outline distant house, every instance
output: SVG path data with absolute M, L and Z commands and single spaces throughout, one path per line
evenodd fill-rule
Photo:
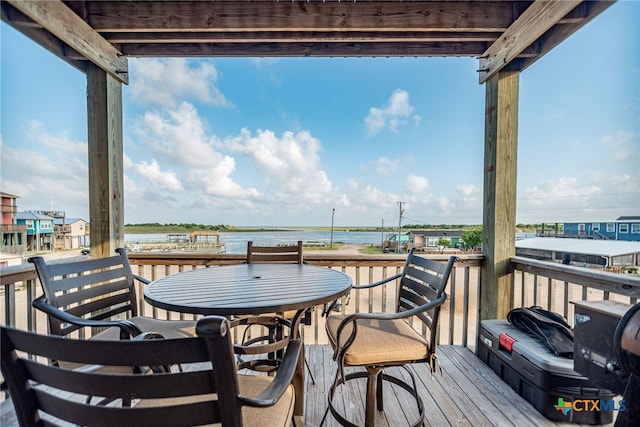
M 88 245 L 88 222 L 80 218 L 74 218 L 56 217 L 54 221 L 55 248 L 56 250 L 69 249 L 77 249 Z
M 33 211 L 17 212 L 17 223 L 26 226 L 27 236 L 27 251 L 32 251 L 53 250 L 54 232 L 54 217 L 36 212 Z
M 604 222 L 568 222 L 551 224 L 544 224 L 538 234 L 541 237 L 553 237 L 574 238 L 631 241 L 640 241 L 640 216 L 621 216 L 616 220 Z
M 456 229 L 448 229 L 444 230 L 412 230 L 408 233 L 413 243 L 413 247 L 417 249 L 423 248 L 430 249 L 438 249 L 440 239 L 445 239 L 449 241 L 449 246 L 454 247 L 464 244 L 462 237 L 462 230 Z
M 398 240 L 400 241 L 400 247 L 402 251 L 405 251 L 411 243 L 411 239 L 410 238 L 409 233 L 400 234 L 400 238 L 398 239 L 398 233 L 390 233 L 386 235 L 386 239 L 383 243 L 383 251 L 397 251 L 398 247 Z
M 17 219 L 17 202 L 18 196 L 2 192 L 0 192 L 1 222 L 0 228 L 1 233 L 0 248 L 0 254 L 4 253 L 9 254 L 23 255 L 26 251 L 26 247 L 27 233 L 25 225 L 18 224 Z M 0 261 L 0 265 L 4 264 L 8 264 Z

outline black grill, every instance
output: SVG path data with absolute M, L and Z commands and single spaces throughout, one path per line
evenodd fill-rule
M 627 409 L 619 413 L 616 422 L 616 427 L 637 425 L 637 421 L 640 416 L 640 304 L 629 305 L 611 301 L 583 301 L 575 303 L 574 350 L 574 370 L 587 377 L 595 383 L 623 396 Z

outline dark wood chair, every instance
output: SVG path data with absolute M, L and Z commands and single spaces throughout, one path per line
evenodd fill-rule
M 247 253 L 246 262 L 250 264 L 255 263 L 284 263 L 303 264 L 303 242 L 299 241 L 294 245 L 268 246 L 255 246 L 252 241 L 248 241 L 247 246 Z
M 91 339 L 112 339 L 129 338 L 144 332 L 156 332 L 166 338 L 176 338 L 194 336 L 195 321 L 183 320 L 163 320 L 138 315 L 135 279 L 146 285 L 148 280 L 133 274 L 125 249 L 119 247 L 115 256 L 100 258 L 85 258 L 56 263 L 48 263 L 43 257 L 31 257 L 28 261 L 34 264 L 41 283 L 44 294 L 33 302 L 33 306 L 48 314 L 48 327 L 51 334 L 66 336 L 75 332 L 82 337 L 86 328 L 101 328 L 101 331 L 91 336 Z
M 143 333 L 130 340 L 105 341 L 101 340 L 79 340 L 51 335 L 45 336 L 6 327 L 1 327 L 1 370 L 21 427 L 64 424 L 103 426 L 176 426 L 221 424 L 225 427 L 244 426 L 291 426 L 295 397 L 291 384 L 300 352 L 301 340 L 291 340 L 275 377 L 239 374 L 235 364 L 229 320 L 219 316 L 210 316 L 199 319 L 196 329 L 197 336 L 178 339 L 158 339 L 154 333 Z M 146 366 L 184 366 L 184 370 L 172 369 L 146 375 L 135 374 L 130 371 L 116 369 L 116 373 L 69 369 L 47 363 L 50 359 L 64 360 L 73 364 L 123 367 L 135 365 Z M 99 396 L 112 403 L 108 405 L 90 404 L 85 396 Z M 120 399 L 133 401 L 130 407 L 118 404 Z
M 421 425 L 424 419 L 424 405 L 417 391 L 412 372 L 404 365 L 427 361 L 433 371 L 439 366 L 436 353 L 437 332 L 440 307 L 446 300 L 445 288 L 456 258 L 451 256 L 446 264 L 415 255 L 412 249 L 409 253 L 402 272 L 372 284 L 355 287 L 351 289 L 369 289 L 399 279 L 395 313 L 357 313 L 349 315 L 332 315 L 327 318 L 326 329 L 338 365 L 334 381 L 330 389 L 327 408 L 322 423 L 329 411 L 341 425 L 354 426 L 333 404 L 333 398 L 338 387 L 353 379 L 367 378 L 365 412 L 365 425 L 369 427 L 374 425 L 376 410 L 383 411 L 383 382 L 388 381 L 401 387 L 412 395 L 418 407 L 419 418 L 412 426 Z M 411 385 L 403 379 L 383 372 L 386 367 L 405 367 L 411 381 Z M 366 370 L 344 374 L 345 367 L 360 367 Z

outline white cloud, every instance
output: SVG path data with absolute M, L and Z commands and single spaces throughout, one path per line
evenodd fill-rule
M 131 93 L 134 101 L 138 103 L 158 105 L 164 107 L 175 107 L 181 100 L 194 100 L 218 106 L 229 106 L 229 102 L 216 86 L 218 78 L 218 72 L 214 65 L 206 62 L 199 62 L 197 66 L 183 58 L 153 59 L 138 59 L 130 58 Z
M 197 197 L 200 193 L 204 197 L 228 197 L 234 200 L 242 199 L 261 198 L 260 192 L 254 188 L 243 188 L 231 178 L 236 166 L 235 158 L 215 150 L 217 142 L 215 137 L 207 135 L 204 123 L 194 105 L 184 102 L 176 110 L 169 110 L 163 114 L 147 112 L 137 126 L 136 132 L 147 147 L 152 159 L 151 165 L 144 161 L 135 166 L 136 171 L 152 181 L 169 189 L 188 189 L 190 196 Z M 171 172 L 162 172 L 162 170 L 171 170 Z
M 82 217 L 88 219 L 88 173 L 86 143 L 73 140 L 65 133 L 57 135 L 49 134 L 43 124 L 31 122 L 27 132 L 27 138 L 34 141 L 37 146 L 46 146 L 47 150 L 32 150 L 9 146 L 0 141 L 0 163 L 2 167 L 2 191 L 19 196 L 18 205 L 19 211 L 50 209 L 66 211 L 69 217 Z M 78 147 L 84 147 L 83 151 Z
M 436 199 L 436 203 L 441 212 L 440 213 L 442 214 L 454 211 L 457 205 L 448 198 L 444 196 L 440 196 Z
M 471 184 L 462 184 L 457 186 L 455 190 L 460 197 L 463 202 L 478 202 L 482 200 L 482 191 L 481 187 Z
M 291 201 L 298 203 L 302 200 L 315 203 L 326 201 L 332 190 L 332 185 L 321 165 L 319 154 L 322 148 L 320 142 L 307 131 L 294 132 L 286 131 L 279 137 L 269 130 L 258 130 L 254 136 L 248 129 L 243 129 L 239 136 L 229 138 L 225 141 L 225 145 L 229 150 L 248 156 L 253 161 L 275 198 L 284 202 Z
M 393 132 L 397 132 L 399 128 L 407 123 L 408 119 L 412 119 L 415 124 L 419 123 L 421 119 L 419 115 L 413 115 L 414 108 L 409 101 L 409 93 L 403 90 L 397 89 L 391 95 L 386 106 L 381 108 L 371 107 L 368 115 L 364 120 L 365 124 L 368 128 L 369 136 L 375 135 L 386 127 Z
M 27 125 L 26 134 L 28 138 L 41 144 L 46 147 L 56 150 L 57 152 L 66 153 L 73 156 L 86 156 L 87 150 L 87 143 L 83 141 L 74 140 L 65 132 L 58 135 L 50 135 L 45 128 L 44 124 L 36 120 L 30 120 Z
M 411 174 L 413 175 L 408 176 L 406 183 L 407 191 L 412 194 L 416 194 L 421 195 L 429 189 L 429 182 L 427 178 Z
M 142 177 L 143 177 L 150 181 L 155 186 L 161 189 L 176 192 L 182 192 L 184 189 L 175 172 L 169 171 L 163 171 L 156 160 L 152 159 L 151 163 L 144 161 L 132 166 Z
M 163 113 L 147 112 L 137 124 L 135 130 L 136 134 L 146 143 L 153 156 L 158 156 L 186 167 L 195 168 L 211 167 L 212 165 L 221 164 L 223 156 L 214 149 L 215 138 L 209 137 L 206 132 L 205 125 L 196 108 L 191 103 L 183 102 L 177 109 L 169 110 Z
M 370 184 L 363 184 L 358 180 L 353 178 L 348 180 L 344 194 L 341 195 L 340 204 L 349 209 L 349 213 L 353 215 L 360 215 L 364 213 L 370 215 L 378 215 L 382 216 L 386 212 L 395 212 L 395 207 L 398 201 L 403 199 L 398 194 L 385 192 Z
M 532 205 L 544 205 L 548 204 L 550 199 L 556 199 L 556 203 L 560 204 L 564 204 L 568 206 L 585 203 L 588 196 L 601 194 L 603 188 L 593 185 L 586 185 L 581 184 L 576 177 L 562 177 L 551 180 L 541 181 L 536 185 L 526 189 L 526 197 Z
M 381 156 L 374 162 L 377 173 L 382 176 L 388 176 L 394 174 L 399 168 L 401 164 L 401 159 L 391 159 L 385 156 Z

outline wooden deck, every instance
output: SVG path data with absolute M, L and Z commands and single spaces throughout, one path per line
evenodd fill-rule
M 411 365 L 426 411 L 425 426 L 557 426 L 576 426 L 576 424 L 554 422 L 546 418 L 498 377 L 493 371 L 469 350 L 461 346 L 439 346 L 438 350 L 443 371 L 432 376 L 426 364 Z M 316 378 L 316 386 L 307 381 L 305 426 L 318 426 L 326 407 L 327 391 L 335 373 L 335 364 L 332 360 L 332 349 L 328 346 L 319 345 L 307 347 L 307 357 Z M 388 393 L 389 388 L 385 388 L 385 412 L 379 414 L 376 421 L 376 427 L 390 427 L 405 426 L 416 418 L 416 409 L 411 397 L 400 388 L 393 386 L 394 393 Z M 355 380 L 357 384 L 341 395 L 336 397 L 350 415 L 350 421 L 362 426 L 364 420 L 364 409 L 365 381 Z M 329 415 L 325 426 L 331 427 L 340 425 Z M 395 373 L 402 372 L 398 369 Z
M 432 376 L 426 364 L 417 364 L 412 366 L 427 413 L 425 426 L 557 426 L 576 426 L 576 424 L 558 423 L 548 420 L 517 394 L 470 351 L 462 346 L 440 346 L 439 351 L 443 372 Z M 306 426 L 319 426 L 326 407 L 327 391 L 335 371 L 331 348 L 326 345 L 306 346 L 306 355 L 316 380 L 316 385 L 307 380 L 306 404 L 304 422 Z M 408 420 L 415 419 L 416 408 L 409 395 L 399 388 L 385 389 L 385 411 L 378 414 L 375 427 L 395 427 L 408 425 Z M 336 396 L 339 406 L 348 413 L 354 423 L 362 425 L 364 417 L 364 380 L 355 380 L 354 384 Z M 1 406 L 0 425 L 7 427 L 18 426 L 10 401 L 4 401 Z M 324 425 L 328 427 L 338 426 L 337 422 L 329 415 Z

